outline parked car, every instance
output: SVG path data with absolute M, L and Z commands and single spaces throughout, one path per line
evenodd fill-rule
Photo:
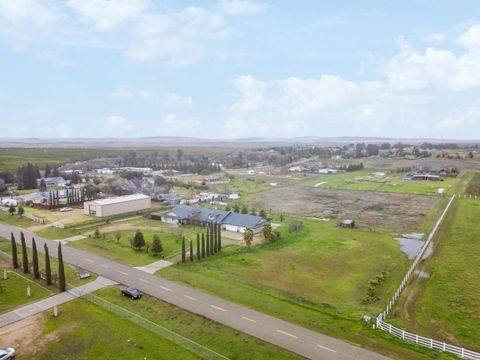
M 16 352 L 14 348 L 2 348 L 4 349 L 0 349 L 0 360 L 10 360 L 15 358 L 16 354 Z
M 142 297 L 142 293 L 137 289 L 132 287 L 124 287 L 121 292 L 123 296 L 127 296 L 131 298 L 132 299 L 139 299 Z
M 72 208 L 68 207 L 63 207 L 62 209 L 61 207 L 59 211 L 62 212 L 68 212 L 73 210 Z

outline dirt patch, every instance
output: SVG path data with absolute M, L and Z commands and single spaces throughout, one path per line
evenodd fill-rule
M 390 229 L 397 232 L 413 231 L 418 228 L 422 221 L 432 210 L 437 203 L 438 199 L 432 196 L 366 191 L 358 191 L 335 189 L 327 189 L 299 186 L 288 186 L 259 194 L 252 204 L 257 208 L 262 208 L 274 212 L 322 218 L 330 218 L 338 220 L 345 219 L 353 219 L 358 223 L 373 227 Z
M 25 319 L 4 327 L 0 329 L 0 337 L 2 340 L 2 345 L 16 348 L 19 354 L 28 354 L 32 355 L 42 350 L 50 343 L 57 341 L 60 337 L 61 334 L 72 331 L 75 327 L 75 325 L 67 326 L 42 336 L 44 325 L 47 319 L 48 315 L 43 313 Z

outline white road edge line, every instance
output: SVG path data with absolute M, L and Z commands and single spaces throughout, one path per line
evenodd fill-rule
M 109 266 L 104 264 L 102 264 L 100 265 L 104 268 L 109 268 Z
M 172 290 L 166 287 L 162 286 L 159 287 L 162 288 L 162 289 L 167 291 L 172 292 Z
M 211 305 L 209 306 L 213 308 L 221 311 L 226 312 L 227 310 L 220 307 L 213 305 Z
M 243 316 L 242 315 L 242 319 L 243 319 L 250 322 L 255 323 L 256 323 L 256 321 L 247 317 Z
M 184 297 L 194 301 L 197 300 L 193 297 L 188 295 L 183 295 Z
M 277 329 L 276 331 L 287 336 L 289 336 L 293 338 L 298 339 L 298 336 L 296 336 L 287 332 Z
M 93 260 L 87 258 L 83 258 L 83 260 L 88 262 L 93 263 Z
M 120 270 L 117 270 L 118 273 L 128 276 L 128 273 L 124 272 Z
M 335 353 L 336 353 L 336 351 L 327 347 L 317 344 L 317 348 L 318 347 L 325 350 Z

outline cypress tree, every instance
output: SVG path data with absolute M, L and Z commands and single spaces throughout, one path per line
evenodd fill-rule
M 201 255 L 200 252 L 200 235 L 201 234 L 197 233 L 197 245 L 196 243 L 197 260 L 200 260 Z
M 22 254 L 22 264 L 24 273 L 29 273 L 28 255 L 26 243 L 25 238 L 23 232 L 21 232 L 21 236 Z
M 62 251 L 61 244 L 59 241 L 58 252 L 58 277 L 59 283 L 58 283 L 60 292 L 61 291 L 65 291 L 66 289 L 65 271 L 64 268 L 63 256 Z
M 211 227 L 210 230 L 210 254 L 214 254 L 215 253 L 214 244 L 214 240 L 213 227 Z
M 209 226 L 207 226 L 206 237 L 206 256 L 208 257 L 210 254 L 210 239 L 209 230 Z
M 186 238 L 182 237 L 182 263 L 185 263 L 186 258 L 185 249 L 185 239 Z
M 201 238 L 202 245 L 201 254 L 202 258 L 205 258 L 205 238 L 204 233 L 202 233 Z
M 221 251 L 222 246 L 221 243 L 221 224 L 218 224 L 217 230 L 218 232 L 218 251 Z
M 11 234 L 11 241 L 12 259 L 12 264 L 13 268 L 18 268 L 18 259 L 17 248 L 15 238 L 13 232 Z
M 217 251 L 217 236 L 216 225 L 214 222 L 212 225 L 213 241 L 213 253 L 216 253 Z
M 191 239 L 190 242 L 190 261 L 192 262 L 194 260 L 193 257 L 193 243 Z
M 32 255 L 33 271 L 34 277 L 37 279 L 41 278 L 40 277 L 39 265 L 38 260 L 38 254 L 35 240 L 36 239 L 32 238 Z
M 45 262 L 45 266 L 46 278 L 47 285 L 51 285 L 52 283 L 51 269 L 50 262 L 49 251 L 46 243 L 44 243 Z

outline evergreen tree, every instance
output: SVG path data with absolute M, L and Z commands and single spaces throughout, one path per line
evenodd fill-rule
M 201 257 L 204 258 L 205 258 L 205 238 L 204 233 L 202 233 L 201 238 L 201 244 L 202 242 L 201 248 L 202 246 L 201 253 Z
M 200 260 L 201 256 L 200 249 L 200 235 L 201 234 L 197 233 L 197 239 L 196 248 L 197 256 L 197 260 Z
M 218 251 L 221 251 L 222 246 L 221 239 L 221 224 L 218 224 Z
M 18 268 L 18 259 L 17 248 L 15 238 L 13 233 L 11 233 L 11 241 L 12 259 L 12 264 L 13 268 Z
M 137 230 L 135 234 L 133 239 L 131 241 L 132 247 L 139 249 L 145 246 L 145 241 L 143 233 L 139 230 Z
M 16 209 L 14 205 L 10 205 L 9 208 L 8 213 L 9 211 L 10 215 L 13 215 L 16 211 Z
M 209 243 L 210 251 L 210 255 L 213 255 L 215 253 L 214 246 L 213 229 L 210 224 L 210 232 L 209 236 L 210 234 Z
M 210 241 L 209 226 L 207 226 L 206 237 L 206 256 L 208 257 L 210 254 Z
M 44 243 L 45 262 L 45 266 L 46 278 L 47 285 L 51 285 L 52 283 L 52 279 L 50 262 L 49 251 L 46 243 Z
M 61 246 L 61 242 L 59 242 L 58 249 L 58 282 L 59 290 L 61 291 L 65 291 L 66 289 L 65 271 L 64 266 L 62 250 Z
M 159 236 L 156 233 L 153 237 L 152 245 L 151 246 L 150 250 L 152 253 L 152 254 L 156 256 L 162 252 L 163 252 L 163 247 L 160 240 Z
M 23 206 L 21 205 L 19 205 L 17 212 L 20 217 L 24 215 L 23 214 L 25 213 L 25 210 Z
M 265 223 L 262 230 L 265 241 L 267 241 L 267 242 L 272 240 L 272 227 L 270 223 Z
M 213 253 L 216 253 L 218 249 L 217 238 L 216 224 L 214 223 L 213 222 L 211 229 L 213 236 L 213 242 L 212 240 L 213 246 Z
M 259 215 L 261 217 L 264 219 L 266 219 L 266 215 L 267 217 L 265 210 L 261 209 L 263 210 L 260 210 Z
M 33 271 L 34 277 L 37 279 L 41 278 L 40 277 L 39 265 L 38 260 L 38 254 L 35 240 L 36 239 L 32 238 L 32 255 Z
M 194 259 L 193 256 L 193 243 L 191 239 L 190 242 L 190 260 L 192 263 Z
M 242 205 L 241 212 L 243 214 L 248 214 L 248 209 L 246 205 L 244 205 L 246 204 Z
M 244 240 L 247 247 L 248 248 L 250 248 L 251 244 L 253 240 L 254 233 L 253 232 L 250 228 L 247 228 L 244 233 Z
M 28 255 L 26 243 L 25 238 L 23 232 L 21 232 L 21 236 L 22 254 L 22 264 L 24 273 L 29 273 Z
M 185 248 L 185 239 L 186 238 L 182 237 L 182 263 L 185 263 L 186 259 Z
M 233 208 L 233 212 L 238 213 L 240 212 L 240 208 L 238 204 L 234 204 Z

